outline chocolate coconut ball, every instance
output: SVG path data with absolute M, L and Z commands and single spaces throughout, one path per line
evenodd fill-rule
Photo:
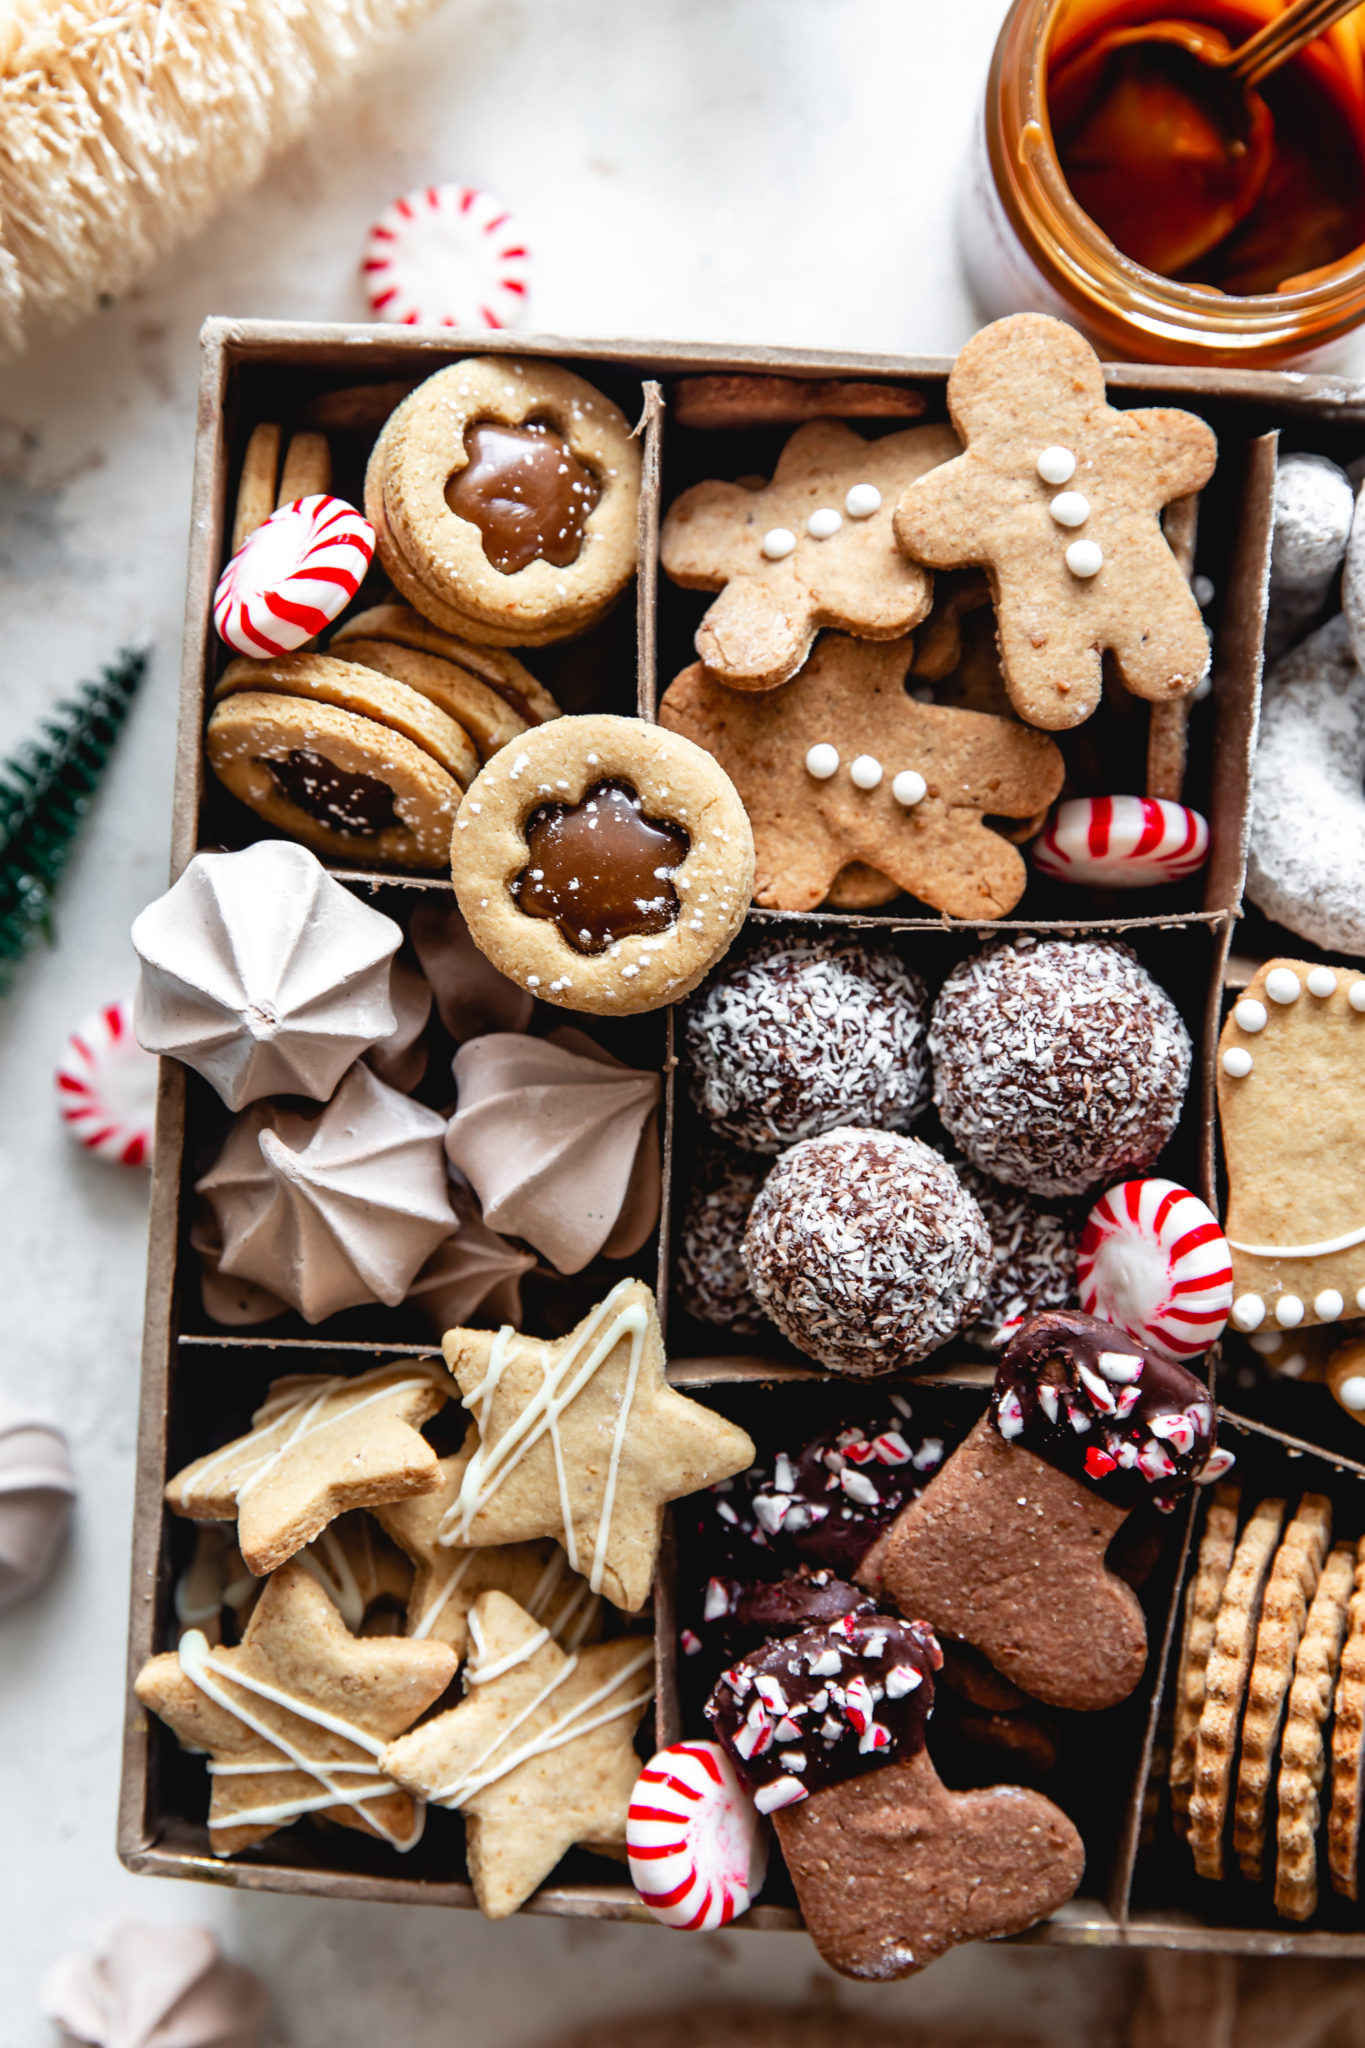
M 701 1161 L 691 1186 L 677 1238 L 675 1297 L 683 1309 L 695 1319 L 727 1329 L 738 1336 L 754 1336 L 766 1327 L 765 1320 L 751 1292 L 743 1257 L 743 1236 L 750 1208 L 769 1170 L 769 1162 L 718 1148 Z
M 1178 1122 L 1190 1071 L 1192 1043 L 1176 1008 L 1125 945 L 1025 939 L 989 948 L 955 968 L 938 996 L 929 1031 L 935 1102 L 947 1132 L 969 1162 L 998 1182 L 1046 1197 L 1079 1195 L 1106 1181 L 1147 1170 L 1156 1160 Z
M 895 953 L 843 937 L 797 938 L 778 936 L 717 976 L 689 1003 L 685 1026 L 694 1102 L 715 1131 L 746 1150 L 770 1154 L 844 1124 L 896 1130 L 907 1128 L 927 1103 L 928 1073 L 925 1044 L 927 1002 L 924 984 Z
M 792 1344 L 831 1370 L 862 1376 L 912 1368 L 980 1312 L 990 1261 L 990 1236 L 979 1208 L 948 1164 L 924 1142 L 890 1132 L 845 1128 L 797 1144 L 780 1157 L 751 1208 L 745 1238 L 745 1259 L 754 1298 Z
M 992 1351 L 1005 1345 L 1023 1320 L 1040 1311 L 1077 1304 L 1076 1255 L 1082 1217 L 1068 1206 L 1050 1206 L 1016 1190 L 1003 1188 L 969 1166 L 956 1164 L 955 1171 L 982 1211 L 992 1240 L 992 1259 L 982 1311 L 962 1333 L 972 1342 Z

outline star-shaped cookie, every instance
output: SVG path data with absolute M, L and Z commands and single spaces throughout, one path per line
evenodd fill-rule
M 1160 704 L 1189 696 L 1209 669 L 1209 644 L 1197 602 L 1161 528 L 1162 509 L 1207 484 L 1216 460 L 1216 438 L 1197 416 L 1170 408 L 1114 409 L 1107 402 L 1103 370 L 1093 349 L 1073 328 L 1049 316 L 1018 313 L 984 328 L 961 350 L 947 384 L 948 407 L 966 452 L 908 487 L 895 513 L 894 536 L 909 558 L 937 569 L 977 566 L 987 569 L 995 596 L 1002 663 L 1011 700 L 1021 717 L 1045 729 L 1070 729 L 1091 715 L 1100 700 L 1102 652 L 1108 648 L 1129 691 Z
M 318 1580 L 299 1564 L 289 1564 L 270 1578 L 238 1648 L 212 1648 L 199 1630 L 187 1630 L 176 1652 L 152 1658 L 134 1686 L 140 1703 L 165 1721 L 186 1748 L 207 1753 L 212 1783 L 208 1830 L 215 1855 L 231 1855 L 306 1814 L 319 1814 L 402 1848 L 411 1845 L 421 1828 L 411 1797 L 386 1778 L 379 1761 L 388 1743 L 413 1723 L 449 1686 L 458 1664 L 445 1644 L 393 1638 L 354 1638 Z
M 747 1469 L 755 1455 L 753 1443 L 739 1427 L 673 1391 L 665 1382 L 663 1345 L 652 1292 L 639 1280 L 620 1282 L 566 1337 L 549 1342 L 511 1331 L 452 1330 L 442 1340 L 446 1361 L 478 1426 L 480 1440 L 467 1468 L 447 1533 L 475 1547 L 554 1537 L 564 1546 L 570 1565 L 618 1607 L 638 1612 L 650 1590 L 666 1503 Z
M 417 1567 L 408 1604 L 406 1631 L 409 1637 L 446 1642 L 462 1660 L 467 1648 L 469 1610 L 484 1592 L 496 1589 L 514 1600 L 570 1650 L 601 1635 L 603 1602 L 571 1568 L 559 1544 L 549 1540 L 480 1548 L 462 1546 L 450 1538 L 462 1481 L 479 1437 L 472 1427 L 459 1454 L 440 1460 L 441 1484 L 439 1490 L 375 1509 L 377 1520 Z
M 1015 720 L 919 702 L 904 687 L 912 653 L 909 639 L 884 646 L 829 633 L 794 680 L 762 696 L 727 689 L 696 664 L 674 679 L 660 705 L 660 723 L 705 747 L 729 774 L 752 821 L 756 857 L 755 902 L 770 909 L 809 910 L 824 901 L 842 870 L 859 863 L 936 909 L 964 919 L 1000 918 L 1019 902 L 1028 874 L 1017 848 L 983 822 L 985 814 L 1026 819 L 1043 814 L 1061 790 L 1065 764 L 1055 742 Z
M 429 1801 L 466 1814 L 469 1873 L 480 1908 L 490 1918 L 504 1918 L 524 1902 L 574 1844 L 619 1849 L 624 1846 L 627 1811 L 640 1768 L 632 1737 L 654 1690 L 652 1637 L 630 1636 L 571 1655 L 558 1648 L 545 1629 L 503 1593 L 483 1594 L 470 1612 L 471 1654 L 464 1673 L 465 1701 L 389 1746 L 382 1767 L 392 1777 Z
M 837 627 L 871 639 L 898 639 L 930 610 L 932 578 L 896 550 L 891 521 L 897 500 L 914 479 L 958 454 L 960 443 L 948 426 L 922 426 L 869 441 L 837 421 L 817 421 L 798 428 L 784 448 L 771 481 L 756 490 L 731 482 L 707 481 L 688 489 L 670 508 L 662 528 L 659 557 L 668 576 L 686 588 L 721 591 L 695 635 L 697 653 L 709 671 L 735 688 L 768 691 L 799 670 L 820 627 Z
M 274 1382 L 248 1434 L 189 1464 L 168 1483 L 164 1496 L 174 1512 L 193 1520 L 237 1521 L 239 1549 L 249 1570 L 259 1576 L 283 1564 L 342 1512 L 436 1490 L 440 1483 L 439 1460 L 419 1432 L 450 1396 L 449 1383 L 435 1360 L 400 1360 L 353 1377 L 295 1375 Z

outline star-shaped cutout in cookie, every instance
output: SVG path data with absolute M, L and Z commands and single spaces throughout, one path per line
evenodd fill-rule
M 491 1919 L 515 1912 L 573 1846 L 623 1848 L 627 1813 L 641 1764 L 633 1746 L 634 1731 L 655 1690 L 653 1638 L 632 1636 L 567 1655 L 529 1614 L 496 1590 L 482 1595 L 470 1613 L 471 1654 L 465 1672 L 465 1701 L 390 1745 L 383 1756 L 386 1773 L 430 1802 L 465 1813 L 470 1876 L 480 1908 Z
M 379 1761 L 388 1743 L 408 1727 L 447 1689 L 458 1665 L 448 1645 L 389 1637 L 355 1638 L 317 1579 L 299 1564 L 289 1564 L 271 1577 L 237 1648 L 212 1648 L 200 1630 L 186 1631 L 176 1652 L 155 1657 L 143 1668 L 134 1686 L 139 1701 L 168 1725 L 186 1748 L 208 1754 L 212 1791 L 208 1822 L 213 1853 L 228 1856 L 307 1814 L 322 1815 L 403 1849 L 420 1833 L 420 1817 L 409 1795 L 386 1778 Z
M 482 1593 L 500 1590 L 547 1627 L 554 1638 L 570 1650 L 601 1635 L 603 1602 L 571 1568 L 559 1544 L 549 1540 L 476 1548 L 460 1545 L 450 1537 L 462 1482 L 479 1437 L 472 1427 L 459 1454 L 440 1460 L 441 1484 L 438 1490 L 374 1510 L 379 1523 L 416 1566 L 407 1612 L 407 1634 L 412 1638 L 446 1642 L 462 1660 L 468 1643 L 468 1613 Z
M 313 1540 L 328 1523 L 349 1509 L 384 1503 L 435 1490 L 441 1484 L 437 1456 L 419 1432 L 450 1396 L 449 1382 L 433 1359 L 395 1361 L 355 1377 L 296 1375 L 274 1382 L 248 1433 L 189 1465 L 168 1482 L 164 1496 L 175 1513 L 200 1521 L 238 1521 L 238 1545 L 248 1569 L 259 1576 L 275 1569 Z
M 1193 592 L 1162 531 L 1161 510 L 1207 484 L 1216 460 L 1215 436 L 1199 417 L 1170 408 L 1117 409 L 1108 405 L 1103 368 L 1091 346 L 1067 323 L 1039 314 L 1018 314 L 984 328 L 961 350 L 949 379 L 946 399 L 966 452 L 908 487 L 894 515 L 895 537 L 907 556 L 937 569 L 979 565 L 989 572 L 996 603 L 1001 659 L 1011 701 L 1022 718 L 1047 729 L 1068 729 L 1087 718 L 1100 702 L 1103 650 L 1110 649 L 1127 689 L 1157 703 L 1188 697 L 1209 669 L 1209 642 Z
M 563 1339 L 542 1341 L 504 1328 L 495 1333 L 465 1329 L 449 1331 L 442 1342 L 446 1361 L 478 1426 L 480 1443 L 471 1458 L 447 1530 L 457 1542 L 477 1547 L 553 1537 L 562 1544 L 571 1566 L 618 1607 L 635 1613 L 648 1597 L 660 1540 L 664 1504 L 747 1469 L 755 1455 L 753 1442 L 739 1427 L 673 1391 L 665 1382 L 663 1344 L 652 1293 L 642 1281 L 624 1280 Z
M 794 680 L 762 696 L 727 689 L 695 664 L 674 680 L 660 704 L 660 723 L 711 752 L 734 782 L 752 824 L 756 861 L 754 901 L 765 907 L 806 911 L 825 901 L 840 871 L 860 862 L 932 908 L 967 920 L 1007 915 L 1023 894 L 1028 872 L 1017 848 L 983 822 L 985 815 L 1040 820 L 1061 789 L 1065 767 L 1059 749 L 1048 737 L 1012 719 L 918 702 L 905 691 L 911 642 L 880 645 L 830 633 Z M 865 778 L 877 772 L 872 788 L 854 782 L 855 764 Z
M 891 526 L 895 505 L 911 481 L 959 454 L 960 442 L 946 425 L 915 427 L 870 442 L 838 421 L 817 421 L 798 428 L 784 448 L 771 481 L 756 490 L 731 482 L 707 481 L 688 489 L 670 508 L 661 530 L 661 563 L 672 580 L 687 588 L 722 591 L 696 632 L 696 652 L 709 671 L 735 688 L 769 690 L 799 670 L 820 627 L 836 627 L 873 639 L 898 639 L 930 611 L 932 578 L 897 550 Z

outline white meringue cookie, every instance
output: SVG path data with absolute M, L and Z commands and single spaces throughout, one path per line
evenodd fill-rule
M 0 1610 L 18 1602 L 36 1588 L 48 1571 L 68 1522 L 76 1485 L 65 1436 L 58 1428 L 25 1412 L 17 1403 L 0 1394 Z
M 428 1256 L 458 1225 L 447 1191 L 442 1116 L 387 1087 L 362 1062 L 352 1068 L 321 1115 L 310 1117 L 261 1103 L 238 1118 L 218 1159 L 195 1189 L 212 1207 L 221 1237 L 220 1274 L 247 1279 L 282 1299 L 313 1324 L 344 1308 L 380 1301 L 396 1307 Z
M 398 1022 L 390 993 L 390 964 L 403 936 L 399 926 L 336 882 L 308 849 L 288 841 L 262 841 L 238 852 L 197 854 L 169 892 L 147 907 L 134 922 L 131 938 L 143 964 L 135 1011 L 136 1036 L 147 1050 L 175 1057 L 202 1074 L 233 1110 L 272 1094 L 295 1093 L 326 1101 L 349 1066 L 367 1049 L 392 1035 Z
M 269 2001 L 263 1985 L 252 1973 L 220 1956 L 215 1937 L 206 1929 L 192 1926 L 154 1927 L 131 1924 L 115 1927 L 100 1954 L 65 1957 L 48 1971 L 41 1992 L 41 2013 L 61 2027 L 66 2038 L 96 2048 L 258 2048 Z

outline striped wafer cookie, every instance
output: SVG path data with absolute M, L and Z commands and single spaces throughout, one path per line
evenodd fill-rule
M 1334 1547 L 1321 1574 L 1297 1653 L 1281 1742 L 1277 1797 L 1277 1860 L 1274 1893 L 1276 1910 L 1286 1919 L 1305 1920 L 1316 1910 L 1320 1794 L 1326 1768 L 1326 1730 L 1336 1684 L 1355 1571 L 1356 1545 L 1345 1542 Z
M 1187 1588 L 1176 1685 L 1170 1769 L 1170 1785 L 1173 1819 L 1178 1835 L 1188 1833 L 1188 1811 L 1193 1784 L 1196 1741 L 1204 1699 L 1206 1667 L 1221 1599 L 1234 1554 L 1241 1494 L 1239 1485 L 1226 1483 L 1216 1487 L 1206 1509 L 1196 1566 Z
M 1283 1718 L 1297 1651 L 1331 1538 L 1332 1508 L 1325 1496 L 1305 1494 L 1275 1557 L 1264 1597 L 1244 1709 L 1233 1820 L 1233 1845 L 1244 1876 L 1258 1881 L 1263 1873 L 1267 1827 L 1267 1804 Z
M 1189 1838 L 1199 1876 L 1221 1880 L 1224 1868 L 1223 1838 L 1241 1711 L 1252 1662 L 1263 1593 L 1287 1507 L 1284 1499 L 1269 1499 L 1258 1504 L 1238 1541 L 1218 1612 L 1206 1669 L 1204 1699 L 1198 1727 L 1189 1811 Z
M 1334 1704 L 1334 1720 L 1331 1743 L 1332 1771 L 1331 1800 L 1327 1824 L 1328 1867 L 1334 1889 L 1353 1901 L 1358 1897 L 1358 1869 L 1362 1806 L 1362 1770 L 1365 1766 L 1365 1540 L 1359 1551 Z

